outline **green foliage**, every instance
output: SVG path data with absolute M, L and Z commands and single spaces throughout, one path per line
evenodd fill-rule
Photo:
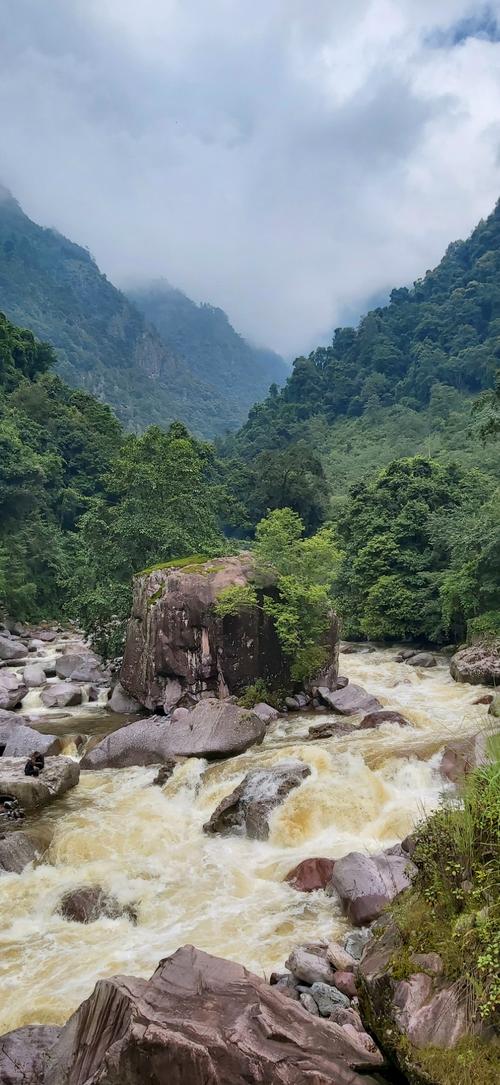
M 470 643 L 483 642 L 495 642 L 500 639 L 500 610 L 489 611 L 476 618 L 470 620 L 468 624 L 468 639 Z
M 491 1085 L 500 1078 L 500 1046 L 497 1041 L 483 1040 L 476 1037 L 464 1037 L 454 1048 L 448 1049 L 429 1047 L 420 1049 L 412 1055 L 412 1063 L 422 1069 L 429 1080 L 439 1085 Z
M 243 609 L 250 608 L 258 605 L 257 595 L 255 589 L 250 585 L 234 585 L 226 588 L 221 591 L 216 600 L 213 607 L 215 614 L 220 618 L 237 615 Z
M 263 702 L 277 709 L 281 708 L 285 700 L 286 692 L 282 690 L 270 690 L 263 679 L 257 679 L 254 683 L 246 687 L 243 694 L 238 700 L 238 704 L 242 707 L 250 709 L 256 705 Z
M 478 1017 L 499 1024 L 500 998 L 500 903 L 498 895 L 500 880 L 500 855 L 498 845 L 500 829 L 500 764 L 496 756 L 492 764 L 469 775 L 465 782 L 462 799 L 446 799 L 439 810 L 417 829 L 415 851 L 412 859 L 417 867 L 417 875 L 410 890 L 391 908 L 403 938 L 403 956 L 416 952 L 438 952 L 443 959 L 446 977 L 460 982 L 466 991 L 472 1018 Z
M 272 595 L 264 595 L 263 608 L 272 617 L 284 652 L 292 660 L 292 676 L 296 681 L 305 682 L 320 671 L 326 659 L 326 640 L 332 603 L 331 591 L 340 558 L 332 530 L 326 527 L 310 538 L 304 538 L 304 525 L 297 513 L 285 507 L 271 513 L 257 525 L 254 551 L 257 567 L 271 568 L 277 572 L 277 599 Z
M 495 385 L 494 389 L 483 392 L 478 398 L 474 406 L 474 411 L 478 424 L 479 433 L 484 443 L 491 439 L 497 438 L 500 433 L 500 369 L 496 374 Z
M 154 572 L 172 569 L 181 569 L 191 571 L 197 570 L 206 563 L 210 559 L 205 555 L 196 554 L 181 558 L 176 558 L 169 561 L 157 563 L 146 568 L 137 573 L 138 576 L 148 575 Z

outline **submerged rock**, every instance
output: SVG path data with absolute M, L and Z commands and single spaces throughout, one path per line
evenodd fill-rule
M 466 647 L 461 649 L 453 655 L 450 661 L 450 674 L 458 682 L 496 686 L 500 685 L 500 646 L 483 644 Z
M 241 783 L 230 795 L 223 799 L 203 828 L 205 832 L 226 834 L 244 828 L 248 837 L 255 839 L 267 839 L 269 832 L 269 815 L 274 808 L 283 802 L 290 792 L 301 784 L 306 777 L 310 775 L 310 768 L 300 760 L 289 758 L 272 766 L 268 769 L 257 769 L 247 774 Z
M 25 757 L 20 758 L 8 757 L 3 756 L 0 760 L 0 793 L 11 795 L 17 799 L 21 807 L 28 811 L 36 809 L 43 806 L 62 795 L 78 783 L 80 772 L 78 763 L 69 758 L 60 756 L 46 758 L 45 767 L 39 777 L 29 777 L 24 775 Z
M 0 874 L 5 873 L 21 873 L 25 866 L 36 858 L 37 854 L 37 848 L 29 834 L 23 831 L 13 831 L 8 833 L 0 833 Z M 0 1076 L 0 1081 L 4 1080 Z
M 365 716 L 361 721 L 359 725 L 359 729 L 367 729 L 376 728 L 385 723 L 394 723 L 400 726 L 410 726 L 409 721 L 397 711 L 382 709 L 381 710 L 372 712 Z
M 132 906 L 120 904 L 119 900 L 113 895 L 108 893 L 99 886 L 86 886 L 77 889 L 68 891 L 61 899 L 58 910 L 66 920 L 86 924 L 93 922 L 102 917 L 114 919 L 124 916 L 135 924 L 137 920 L 137 912 Z
M 302 861 L 286 875 L 285 880 L 295 889 L 302 892 L 310 892 L 321 889 L 324 889 L 329 882 L 333 873 L 334 861 L 326 858 L 310 858 Z
M 162 787 L 171 777 L 175 769 L 178 762 L 172 758 L 167 761 L 164 765 L 162 765 L 153 781 L 153 785 Z
M 343 720 L 329 721 L 321 724 L 310 726 L 307 738 L 311 740 L 325 739 L 339 735 L 343 735 L 355 732 L 355 727 L 351 724 Z
M 305 1085 L 374 1085 L 374 1079 L 356 1072 L 381 1065 L 381 1054 L 366 1050 L 340 1026 L 309 1015 L 300 1003 L 285 998 L 278 990 L 241 966 L 186 946 L 161 963 L 150 981 L 122 976 L 99 981 L 93 992 L 70 1019 L 50 1053 L 44 1085 L 99 1081 L 99 1085 L 145 1085 L 150 1081 L 197 1085 L 227 1085 L 244 1081 L 250 1085 Z
M 394 897 L 411 884 L 411 876 L 416 870 L 407 855 L 393 855 L 384 852 L 369 856 L 361 853 L 352 852 L 342 858 L 336 860 L 328 891 L 332 896 L 335 892 L 339 897 L 344 911 L 353 923 L 360 926 L 377 918 Z

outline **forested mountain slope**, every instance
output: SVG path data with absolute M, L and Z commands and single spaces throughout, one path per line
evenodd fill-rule
M 164 280 L 147 286 L 126 291 L 131 300 L 180 358 L 185 359 L 196 378 L 205 381 L 210 374 L 210 382 L 217 395 L 223 398 L 230 427 L 234 428 L 243 421 L 252 405 L 266 395 L 272 382 L 283 383 L 288 371 L 282 358 L 271 351 L 252 346 L 235 331 L 223 310 L 207 304 L 197 304 L 180 291 L 172 287 Z
M 249 420 L 236 437 L 229 439 L 226 449 L 250 460 L 265 449 L 283 449 L 301 439 L 320 451 L 327 469 L 329 457 L 361 455 L 361 461 L 352 473 L 345 462 L 343 484 L 360 476 L 366 468 L 381 465 L 394 456 L 418 452 L 463 451 L 466 445 L 471 398 L 492 385 L 500 362 L 500 204 L 491 215 L 477 226 L 468 240 L 451 243 L 440 265 L 409 288 L 393 289 L 390 304 L 370 311 L 357 328 L 336 328 L 332 345 L 295 360 L 292 374 L 280 392 L 272 388 L 269 397 L 250 412 Z M 477 442 L 471 444 L 471 463 L 477 450 Z M 370 448 L 368 462 L 363 455 L 363 445 Z M 379 439 L 391 448 L 377 448 Z M 457 442 L 460 425 L 464 428 Z
M 108 281 L 87 251 L 53 230 L 40 227 L 29 219 L 12 196 L 0 186 L 0 310 L 16 323 L 29 328 L 42 340 L 49 340 L 56 350 L 59 374 L 71 385 L 84 388 L 112 406 L 127 428 L 138 431 L 153 423 L 164 426 L 176 419 L 184 420 L 193 432 L 206 436 L 221 434 L 242 422 L 251 403 L 264 394 L 272 380 L 279 375 L 274 357 L 266 378 L 266 367 L 257 357 L 255 363 L 255 389 L 252 393 L 253 369 L 249 362 L 241 387 L 234 379 L 230 383 L 230 395 L 222 385 L 219 372 L 212 380 L 211 367 L 213 359 L 207 349 L 203 365 L 203 348 L 199 350 L 192 364 L 186 352 L 182 355 L 151 326 L 131 301 Z M 233 332 L 240 353 L 242 340 Z

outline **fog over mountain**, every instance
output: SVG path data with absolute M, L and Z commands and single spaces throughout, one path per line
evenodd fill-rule
M 489 212 L 500 192 L 500 0 L 484 5 L 464 0 L 337 0 L 255 0 L 254 4 L 223 0 L 144 0 L 140 5 L 128 0 L 17 0 L 16 5 L 0 0 L 1 178 L 35 221 L 54 227 L 91 250 L 102 269 L 121 286 L 164 277 L 195 300 L 221 306 L 245 337 L 292 356 L 330 338 L 331 329 L 395 283 L 409 282 L 437 262 L 450 239 L 468 234 L 477 220 Z

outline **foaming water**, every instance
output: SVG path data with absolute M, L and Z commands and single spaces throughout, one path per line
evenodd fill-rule
M 391 661 L 394 649 L 365 655 L 344 656 L 340 670 L 378 696 L 382 703 L 403 713 L 412 725 L 406 729 L 387 723 L 382 728 L 318 742 L 305 741 L 312 716 L 292 713 L 269 732 L 263 745 L 229 761 L 210 765 L 196 758 L 181 764 L 163 789 L 152 785 L 156 769 L 112 770 L 82 773 L 80 786 L 41 814 L 32 825 L 48 850 L 39 866 L 0 879 L 0 973 L 3 997 L 0 1012 L 0 1033 L 28 1022 L 61 1022 L 90 993 L 97 978 L 119 972 L 150 975 L 159 959 L 186 942 L 239 961 L 262 975 L 281 965 L 296 942 L 338 937 L 346 925 L 334 900 L 323 893 L 299 894 L 282 880 L 290 868 L 309 856 L 337 857 L 352 849 L 373 851 L 402 839 L 422 816 L 436 806 L 444 784 L 438 773 L 439 751 L 452 737 L 473 732 L 485 723 L 486 708 L 471 704 L 482 688 L 454 684 L 445 664 L 424 672 Z M 312 773 L 271 816 L 269 841 L 252 841 L 243 836 L 207 836 L 202 827 L 220 800 L 229 793 L 249 770 L 269 766 L 291 756 L 308 763 Z M 56 909 L 64 891 L 83 885 L 98 884 L 138 910 L 138 921 L 101 919 L 87 926 L 64 921 Z M 313 722 L 326 722 L 330 717 L 324 713 Z

